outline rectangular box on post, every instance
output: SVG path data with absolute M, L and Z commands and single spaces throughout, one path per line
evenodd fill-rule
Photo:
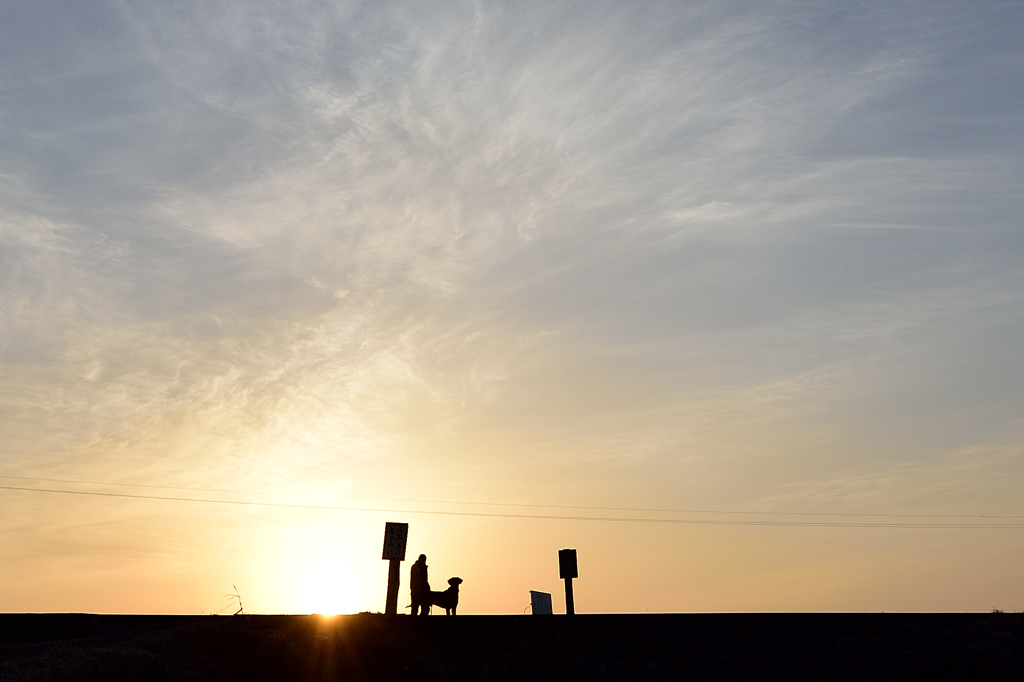
M 570 579 L 578 577 L 577 549 L 561 549 L 558 554 L 559 558 L 559 565 L 560 579 Z
M 573 587 L 572 580 L 578 576 L 578 572 L 577 553 L 576 549 L 561 549 L 558 554 L 559 558 L 559 577 L 565 581 L 566 615 L 575 615 Z

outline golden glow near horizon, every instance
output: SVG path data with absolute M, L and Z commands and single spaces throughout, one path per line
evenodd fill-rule
M 385 521 L 410 522 L 409 557 L 427 553 L 433 588 L 462 577 L 460 613 L 524 613 L 531 588 L 559 594 L 556 550 L 578 549 L 577 611 L 1024 610 L 1024 358 L 1024 240 L 1022 232 L 1019 8 L 988 2 L 936 7 L 787 4 L 529 2 L 509 4 L 191 2 L 80 3 L 57 17 L 36 2 L 5 11 L 0 36 L 0 478 L 0 505 L 0 611 L 216 613 L 235 584 L 248 613 L 383 611 L 388 565 L 379 558 Z M 408 603 L 408 560 L 403 565 L 401 607 Z

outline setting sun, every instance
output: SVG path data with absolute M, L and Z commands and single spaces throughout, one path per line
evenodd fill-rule
M 336 560 L 326 560 L 309 565 L 296 581 L 295 604 L 295 611 L 301 613 L 318 613 L 324 615 L 332 615 L 354 613 L 358 608 L 358 587 L 351 574 L 341 562 Z
M 376 560 L 378 528 L 363 528 L 361 524 L 338 525 L 326 520 L 310 523 L 305 520 L 295 525 L 286 526 L 265 536 L 266 553 L 260 565 L 260 576 L 252 587 L 254 608 L 280 613 L 316 613 L 324 615 L 350 614 L 371 608 L 373 587 L 381 578 L 370 573 L 379 560 L 365 561 L 366 555 Z

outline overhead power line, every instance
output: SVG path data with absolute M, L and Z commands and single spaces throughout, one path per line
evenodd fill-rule
M 632 517 L 576 516 L 545 514 L 522 514 L 412 509 L 392 509 L 365 507 L 297 504 L 147 495 L 11 486 L 0 486 L 4 490 L 22 491 L 116 498 L 234 505 L 279 508 L 393 513 L 521 519 L 659 524 L 753 526 L 821 527 L 844 528 L 910 528 L 951 529 L 1024 529 L 1024 523 L 936 523 L 813 521 L 719 519 L 675 519 Z
M 292 496 L 307 497 L 311 495 L 304 493 L 285 493 L 261 491 L 252 491 L 217 488 L 189 487 L 131 483 L 49 478 L 22 476 L 14 476 L 0 475 L 0 479 L 53 482 L 89 485 L 93 485 L 171 490 L 179 490 L 203 492 L 215 492 L 237 494 Z
M 770 511 L 750 511 L 711 509 L 602 506 L 498 502 L 463 501 L 411 498 L 373 497 L 341 495 L 341 499 L 382 502 L 396 502 L 416 504 L 434 504 L 543 509 L 575 509 L 597 511 L 642 512 L 688 514 L 711 514 L 736 515 L 880 518 L 989 519 L 1024 519 L 1024 515 L 982 514 L 890 513 L 822 512 Z M 225 493 L 233 494 L 314 497 L 308 493 L 294 493 L 213 488 L 186 487 L 148 484 L 122 483 L 82 480 L 0 475 L 0 479 L 52 482 L 91 485 Z

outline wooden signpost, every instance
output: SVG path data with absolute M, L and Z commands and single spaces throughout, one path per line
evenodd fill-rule
M 385 615 L 397 615 L 397 607 L 400 582 L 400 563 L 404 560 L 406 551 L 409 523 L 401 523 L 387 522 L 385 526 L 385 533 L 382 560 L 389 560 L 389 575 L 385 611 Z
M 572 579 L 578 577 L 577 553 L 575 549 L 561 549 L 558 554 L 559 558 L 559 566 L 560 578 L 565 580 L 565 591 L 566 615 L 575 615 L 573 588 Z

